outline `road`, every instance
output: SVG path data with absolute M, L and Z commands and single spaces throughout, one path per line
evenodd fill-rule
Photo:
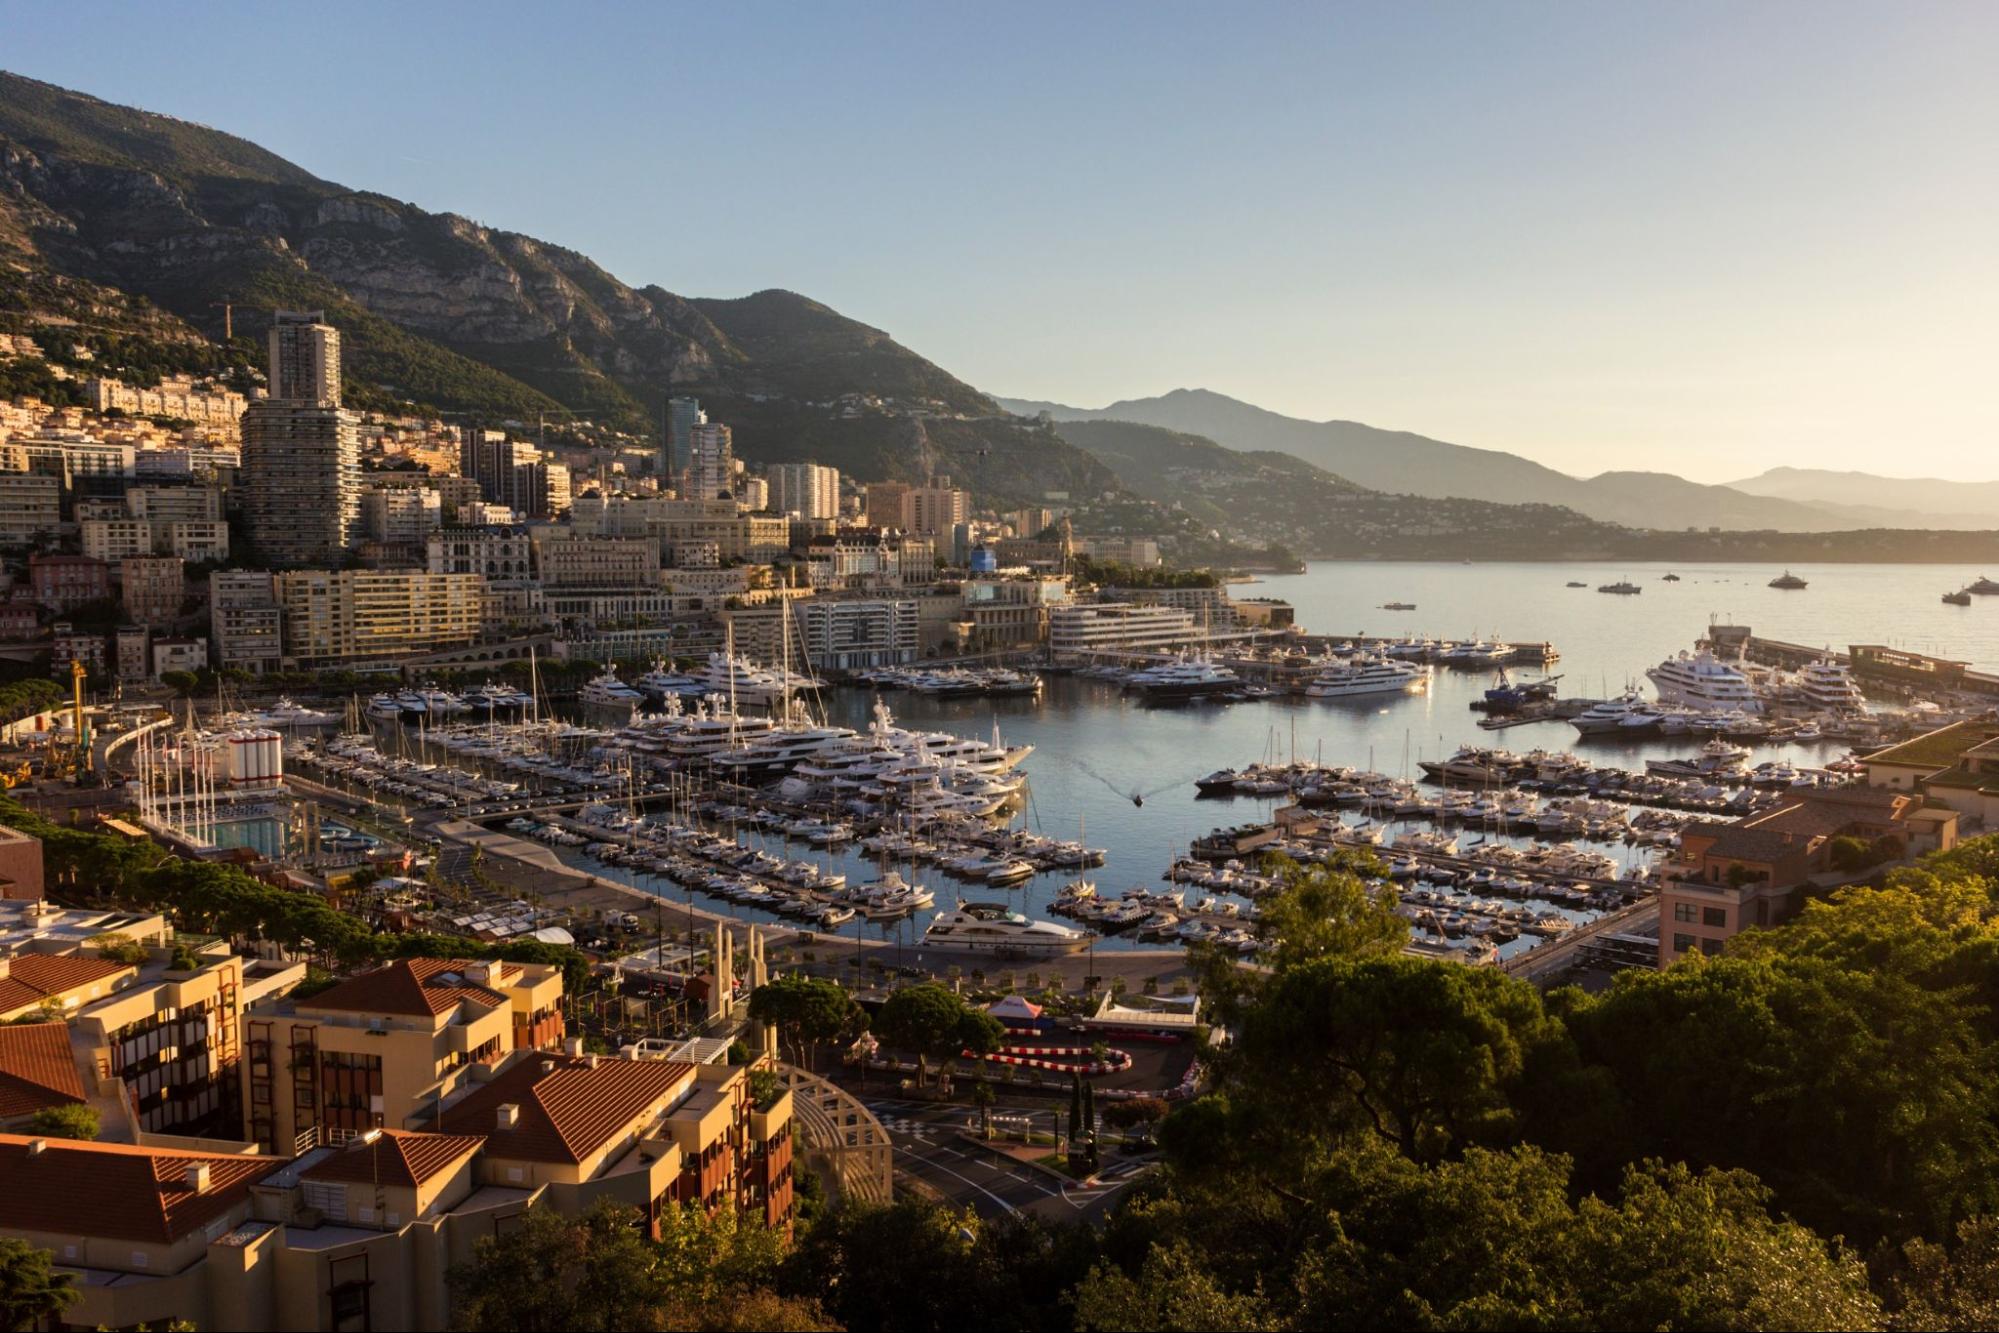
M 891 1136 L 898 1173 L 907 1173 L 954 1204 L 970 1207 L 985 1218 L 1027 1212 L 1049 1221 L 1098 1221 L 1110 1211 L 1129 1185 L 1151 1166 L 1150 1159 L 1108 1154 L 1096 1185 L 1086 1186 L 963 1140 L 959 1134 L 977 1119 L 977 1112 L 966 1106 L 892 1099 L 863 1099 Z M 1034 1106 L 994 1106 L 994 1118 L 1032 1116 L 1041 1124 L 1052 1124 L 1049 1104 Z

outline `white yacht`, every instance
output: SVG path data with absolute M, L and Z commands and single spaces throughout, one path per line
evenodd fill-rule
M 1616 733 L 1627 718 L 1637 713 L 1651 712 L 1649 703 L 1638 692 L 1629 690 L 1616 698 L 1599 701 L 1570 721 L 1580 734 L 1589 735 Z
M 328 725 L 341 721 L 339 715 L 332 713 L 308 708 L 295 702 L 288 697 L 281 697 L 273 706 L 256 715 L 254 721 L 260 726 L 284 728 L 289 727 L 308 727 Z
M 644 696 L 617 676 L 608 666 L 604 672 L 593 678 L 580 689 L 578 696 L 579 702 L 587 706 L 609 712 L 621 713 L 627 718 L 644 700 Z
M 1164 702 L 1196 699 L 1231 693 L 1240 688 L 1242 683 L 1234 671 L 1203 657 L 1184 657 L 1133 673 L 1126 679 L 1125 689 L 1150 701 Z
M 1475 640 L 1457 644 L 1442 652 L 1437 659 L 1444 665 L 1458 667 L 1478 668 L 1498 665 L 1514 652 L 1513 646 L 1502 642 Z
M 748 705 L 763 706 L 780 705 L 791 695 L 814 687 L 817 682 L 789 673 L 760 666 L 742 657 L 714 651 L 691 679 L 710 695 L 731 700 L 736 706 Z
M 399 719 L 403 710 L 401 701 L 397 695 L 388 693 L 381 693 L 371 696 L 365 710 L 368 716 L 379 719 Z
M 691 676 L 671 669 L 665 661 L 656 661 L 652 669 L 639 676 L 632 684 L 649 698 L 662 700 L 670 696 L 685 698 L 698 697 L 708 692 L 706 686 Z
M 1865 698 L 1847 666 L 1830 658 L 1823 658 L 1806 666 L 1799 674 L 1797 685 L 1799 696 L 1814 707 L 1825 710 L 1841 712 L 1855 712 L 1864 710 Z
M 936 913 L 922 939 L 923 946 L 1005 954 L 1042 955 L 1072 954 L 1088 946 L 1091 937 L 1084 932 L 1049 921 L 1032 920 L 1002 904 L 982 903 L 960 903 L 956 908 Z
M 1429 678 L 1428 669 L 1410 662 L 1384 658 L 1356 658 L 1352 662 L 1329 667 L 1306 686 L 1305 694 L 1313 698 L 1332 698 L 1403 693 L 1420 693 L 1428 687 Z
M 1746 675 L 1735 667 L 1720 660 L 1705 648 L 1696 653 L 1682 652 L 1646 672 L 1656 687 L 1661 702 L 1722 711 L 1737 710 L 1752 714 L 1760 712 L 1762 706 Z

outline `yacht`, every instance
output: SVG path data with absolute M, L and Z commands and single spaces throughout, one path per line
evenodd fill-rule
M 708 692 L 707 687 L 690 676 L 672 669 L 663 661 L 656 661 L 652 669 L 642 674 L 633 682 L 634 687 L 649 698 L 662 700 L 669 696 L 685 698 L 698 697 Z
M 1088 946 L 1091 938 L 1087 933 L 1049 921 L 1032 920 L 1003 904 L 961 902 L 956 908 L 936 913 L 923 937 L 922 944 L 930 947 L 1038 955 L 1072 954 Z
M 1662 703 L 1687 705 L 1699 708 L 1755 714 L 1761 712 L 1761 704 L 1744 673 L 1735 667 L 1716 658 L 1711 651 L 1703 649 L 1697 653 L 1682 652 L 1647 671 Z
M 271 727 L 307 727 L 329 725 L 340 721 L 340 717 L 333 713 L 307 708 L 286 697 L 281 697 L 272 707 L 256 715 L 254 720 L 257 725 Z
M 1864 710 L 1864 696 L 1846 665 L 1830 658 L 1824 658 L 1807 665 L 1799 675 L 1797 686 L 1800 697 L 1816 708 L 1843 712 Z
M 365 711 L 369 717 L 380 719 L 399 719 L 403 711 L 401 702 L 397 695 L 388 693 L 379 693 L 371 696 Z
M 604 672 L 593 678 L 580 689 L 578 696 L 579 702 L 592 708 L 621 714 L 628 718 L 645 699 L 641 693 L 621 680 L 608 666 Z
M 1708 742 L 1697 756 L 1687 759 L 1647 760 L 1647 772 L 1658 776 L 1731 779 L 1740 777 L 1750 752 L 1716 736 Z
M 1154 703 L 1197 699 L 1232 693 L 1239 689 L 1242 683 L 1235 672 L 1204 657 L 1183 657 L 1174 661 L 1136 672 L 1127 679 L 1124 689 Z
M 1428 777 L 1440 781 L 1454 780 L 1463 782 L 1498 783 L 1510 780 L 1520 765 L 1518 757 L 1507 751 L 1465 746 L 1446 760 L 1420 760 L 1419 765 Z
M 1627 580 L 1599 586 L 1597 590 L 1601 593 L 1620 595 L 1640 595 L 1643 590 L 1641 586 Z
M 1428 687 L 1429 674 L 1426 669 L 1408 662 L 1382 658 L 1357 658 L 1350 662 L 1330 667 L 1306 685 L 1305 695 L 1312 698 L 1332 698 L 1421 692 Z
M 1444 665 L 1455 667 L 1480 668 L 1496 666 L 1514 651 L 1511 645 L 1499 642 L 1475 640 L 1458 644 L 1441 653 L 1438 660 Z
M 1942 603 L 1960 606 L 1968 606 L 1973 598 L 1970 589 L 1961 589 L 1954 592 L 1948 592 L 1942 596 Z
M 1782 575 L 1770 581 L 1767 586 L 1777 589 L 1788 590 L 1801 590 L 1807 588 L 1807 581 L 1797 577 L 1787 569 Z
M 1573 726 L 1583 735 L 1606 734 L 1618 731 L 1625 719 L 1637 712 L 1649 710 L 1647 701 L 1635 691 L 1628 691 L 1619 697 L 1598 702 L 1571 720 Z
M 783 704 L 791 694 L 815 687 L 819 682 L 760 666 L 746 658 L 722 652 L 712 652 L 692 679 L 709 694 L 731 700 L 736 706 L 751 705 L 768 707 Z
M 1965 591 L 1979 595 L 1990 595 L 1999 594 L 1999 581 L 1995 581 L 1982 575 L 1979 579 L 1966 586 Z

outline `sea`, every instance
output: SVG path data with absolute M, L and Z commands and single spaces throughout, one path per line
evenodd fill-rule
M 1031 744 L 1028 797 L 1016 818 L 1019 826 L 1108 850 L 1108 863 L 1085 874 L 1111 897 L 1130 887 L 1164 888 L 1163 872 L 1203 833 L 1270 815 L 1272 800 L 1199 797 L 1194 780 L 1219 768 L 1294 757 L 1420 779 L 1417 762 L 1470 745 L 1573 750 L 1600 765 L 1642 769 L 1645 759 L 1692 754 L 1699 745 L 1684 738 L 1584 740 L 1565 722 L 1543 722 L 1487 733 L 1470 706 L 1492 682 L 1492 672 L 1437 669 L 1428 694 L 1347 701 L 1290 698 L 1153 707 L 1123 695 L 1115 684 L 1072 676 L 1052 676 L 1040 700 L 936 700 L 901 690 L 884 696 L 901 724 Z M 1302 574 L 1266 577 L 1233 593 L 1287 600 L 1307 631 L 1338 635 L 1476 637 L 1554 644 L 1560 694 L 1602 697 L 1634 684 L 1650 692 L 1644 670 L 1696 642 L 1711 622 L 1749 626 L 1757 635 L 1842 650 L 1855 643 L 1877 643 L 1948 656 L 1999 670 L 1999 597 L 1977 598 L 1965 608 L 1942 604 L 1941 595 L 1977 578 L 1983 571 L 1924 565 L 1792 566 L 1809 587 L 1787 592 L 1767 585 L 1785 569 L 1773 565 L 1314 562 Z M 1050 872 L 1009 890 L 960 885 L 933 868 L 920 872 L 946 906 L 957 892 L 979 901 L 1003 901 L 1039 918 L 1076 870 Z M 1751 765 L 1773 758 L 1816 767 L 1843 755 L 1845 745 L 1757 745 Z M 823 700 L 830 721 L 861 728 L 874 699 L 865 689 L 835 688 Z M 880 874 L 858 851 L 834 854 L 772 841 L 771 849 L 839 865 L 855 883 Z M 929 912 L 897 925 L 850 924 L 842 931 L 896 940 L 914 954 Z M 1639 596 L 1601 595 L 1596 587 L 1623 579 L 1642 586 Z M 684 894 L 663 882 L 639 879 L 638 885 L 678 901 Z M 696 897 L 705 908 L 756 917 L 750 910 Z M 1159 947 L 1111 938 L 1099 948 Z M 1380 610 L 1388 602 L 1414 603 L 1413 612 Z M 625 872 L 592 864 L 595 873 L 628 879 Z M 1631 858 L 1636 849 L 1603 848 Z

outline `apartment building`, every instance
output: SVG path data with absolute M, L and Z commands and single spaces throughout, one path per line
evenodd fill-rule
M 280 612 L 284 661 L 309 670 L 352 665 L 396 665 L 410 656 L 464 646 L 478 639 L 484 612 L 484 582 L 477 575 L 435 574 L 420 571 L 310 570 L 276 574 L 273 583 Z
M 124 558 L 120 565 L 121 598 L 127 616 L 139 624 L 151 627 L 169 625 L 177 619 L 186 593 L 182 560 L 172 556 L 135 555 Z
M 768 563 L 786 553 L 790 543 L 790 522 L 783 517 L 740 514 L 733 500 L 693 500 L 627 496 L 607 497 L 592 493 L 578 497 L 571 508 L 570 529 L 576 537 L 643 538 L 654 542 L 664 551 L 679 551 L 695 544 L 712 544 L 720 559 Z
M 923 486 L 909 488 L 904 503 L 906 521 L 901 525 L 913 532 L 932 536 L 949 534 L 969 518 L 970 492 L 952 486 L 948 476 L 933 477 Z
M 910 489 L 904 482 L 869 482 L 864 489 L 864 510 L 867 526 L 899 529 L 909 527 L 907 502 Z
M 666 433 L 658 463 L 658 473 L 663 485 L 678 485 L 688 465 L 694 427 L 707 423 L 707 418 L 697 399 L 689 397 L 673 397 L 668 400 L 666 412 Z
M 336 565 L 357 535 L 362 490 L 358 417 L 335 404 L 273 400 L 252 403 L 242 419 L 242 477 L 239 487 L 247 537 L 263 560 L 281 566 Z
M 1088 654 L 1098 652 L 1151 651 L 1181 646 L 1200 635 L 1192 616 L 1182 609 L 1160 606 L 1141 606 L 1128 603 L 1091 603 L 1050 607 L 1048 614 L 1049 647 L 1054 654 Z
M 61 481 L 55 477 L 23 471 L 0 471 L 0 546 L 25 547 L 43 538 L 55 535 L 61 524 Z
M 805 551 L 808 582 L 816 589 L 877 589 L 899 587 L 905 582 L 905 539 L 898 529 L 864 527 L 839 529 L 831 534 L 811 538 Z M 926 560 L 918 560 L 926 577 L 933 571 Z
M 1840 837 L 1856 837 L 1873 844 L 1899 847 L 1904 854 L 1947 849 L 1957 842 L 1957 811 L 1926 804 L 1923 796 L 1861 785 L 1801 791 L 1772 808 L 1725 825 L 1692 825 L 1684 832 L 1660 888 L 1659 964 L 1665 966 L 1695 950 L 1717 954 L 1733 936 L 1748 928 L 1779 924 L 1797 912 L 1813 879 L 1831 873 L 1831 843 Z
M 210 576 L 210 628 L 213 653 L 217 666 L 260 674 L 278 670 L 283 656 L 282 613 L 278 604 L 274 576 L 264 571 L 219 571 Z
M 12 900 L 41 900 L 44 884 L 44 852 L 40 840 L 34 836 L 0 824 L 0 904 Z
M 733 451 L 731 430 L 727 425 L 705 421 L 692 427 L 689 434 L 689 455 L 684 476 L 683 495 L 692 500 L 713 500 L 733 495 L 736 482 L 736 464 Z
M 540 581 L 545 590 L 604 589 L 657 589 L 660 582 L 660 549 L 656 543 L 642 539 L 568 536 L 556 529 L 538 549 Z
M 82 555 L 49 554 L 37 553 L 30 556 L 28 562 L 28 582 L 38 603 L 48 610 L 60 614 L 106 598 L 110 595 L 109 567 L 104 560 Z
M 840 475 L 837 469 L 811 463 L 774 464 L 766 470 L 770 491 L 769 506 L 775 513 L 807 519 L 837 519 L 839 515 L 839 489 Z
M 816 669 L 851 670 L 907 664 L 916 660 L 919 648 L 917 603 L 912 600 L 856 599 L 811 597 L 791 601 L 794 643 Z
M 146 388 L 134 387 L 114 378 L 96 377 L 86 381 L 82 389 L 93 411 L 100 413 L 115 409 L 132 416 L 159 416 L 208 425 L 234 425 L 247 406 L 244 396 L 231 390 L 202 384 L 185 375 L 164 377 L 157 386 Z
M 277 400 L 337 407 L 342 403 L 341 370 L 341 344 L 339 332 L 325 321 L 323 311 L 281 311 L 276 311 L 267 338 L 269 398 Z
M 369 540 L 402 545 L 422 545 L 442 523 L 442 498 L 437 492 L 416 487 L 374 488 L 361 497 L 361 531 Z

